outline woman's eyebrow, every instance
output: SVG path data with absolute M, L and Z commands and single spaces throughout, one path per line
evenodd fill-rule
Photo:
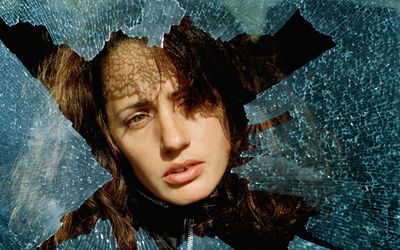
M 132 109 L 140 109 L 145 107 L 149 105 L 150 103 L 150 101 L 146 99 L 142 100 L 141 100 L 137 102 L 131 104 L 121 109 L 117 112 L 117 115 L 119 115 L 127 110 Z

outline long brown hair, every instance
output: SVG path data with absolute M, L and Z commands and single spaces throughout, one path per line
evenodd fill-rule
M 106 119 L 101 104 L 94 95 L 101 93 L 99 83 L 94 79 L 98 79 L 99 62 L 98 58 L 88 63 L 67 46 L 62 45 L 42 64 L 37 77 L 44 83 L 56 100 L 65 116 L 72 121 L 74 127 L 86 140 L 100 165 L 109 171 L 113 177 L 112 181 L 106 184 L 90 197 L 86 201 L 79 209 L 65 216 L 62 220 L 63 224 L 56 234 L 44 243 L 42 248 L 53 248 L 63 241 L 91 231 L 98 219 L 105 218 L 109 219 L 113 226 L 113 233 L 118 242 L 119 246 L 134 246 L 136 242 L 132 216 L 126 208 L 128 193 L 127 183 L 121 167 L 123 163 L 118 150 L 114 145 L 106 125 Z
M 87 62 L 65 45 L 60 46 L 41 66 L 38 77 L 47 87 L 59 104 L 66 117 L 72 121 L 75 129 L 85 138 L 98 162 L 113 175 L 113 180 L 102 187 L 94 194 L 77 210 L 67 215 L 62 219 L 63 225 L 41 248 L 53 248 L 63 241 L 91 231 L 98 219 L 109 219 L 112 225 L 114 235 L 121 249 L 136 248 L 136 236 L 134 215 L 128 205 L 133 175 L 132 170 L 125 158 L 114 144 L 108 131 L 104 108 L 105 103 L 100 76 L 104 56 L 121 39 L 127 39 L 120 31 L 112 35 L 111 40 L 94 60 Z M 232 147 L 228 169 L 243 162 L 239 154 L 249 146 L 247 140 L 249 129 L 243 106 L 247 102 L 254 98 L 256 93 L 281 79 L 283 75 L 273 65 L 273 54 L 258 65 L 259 59 L 255 61 L 246 61 L 246 54 L 242 53 L 240 44 L 251 44 L 251 37 L 245 36 L 231 43 L 225 43 L 214 39 L 204 32 L 193 27 L 186 17 L 179 26 L 172 27 L 171 31 L 164 39 L 163 50 L 174 63 L 181 77 L 180 82 L 185 94 L 188 108 L 198 107 L 208 103 L 220 105 L 225 113 Z M 303 223 L 312 211 L 298 198 L 268 194 L 259 195 L 249 191 L 245 180 L 236 180 L 233 184 L 228 181 L 219 188 L 204 205 L 203 214 L 195 229 L 198 234 L 204 234 L 216 223 L 214 218 L 226 214 L 238 214 L 244 224 L 226 223 L 237 228 L 230 231 L 238 231 L 245 226 L 252 228 L 252 232 L 258 234 L 286 232 L 291 226 Z M 222 209 L 215 209 L 221 196 L 235 203 Z M 262 69 L 260 74 L 254 71 L 260 71 L 254 67 Z M 285 235 L 287 241 L 292 234 Z M 237 197 L 236 193 L 244 194 Z

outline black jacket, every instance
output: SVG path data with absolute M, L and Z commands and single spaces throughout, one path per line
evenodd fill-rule
M 185 240 L 189 238 L 192 231 L 198 236 L 217 237 L 235 249 L 286 249 L 296 233 L 301 235 L 308 218 L 314 213 L 312 208 L 308 207 L 301 198 L 291 196 L 274 194 L 260 191 L 248 191 L 247 182 L 234 174 L 228 174 L 209 198 L 187 206 L 178 206 L 172 205 L 158 199 L 143 187 L 137 188 L 130 203 L 134 210 L 136 228 L 142 228 L 153 238 L 160 249 L 175 249 Z M 262 211 L 263 216 L 257 216 L 257 212 L 252 211 L 252 207 Z M 284 215 L 294 211 L 293 215 L 285 217 Z M 282 215 L 277 216 L 278 211 L 282 211 Z

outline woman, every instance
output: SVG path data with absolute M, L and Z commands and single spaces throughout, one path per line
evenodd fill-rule
M 174 27 L 164 41 L 164 48 L 148 47 L 145 39 L 135 39 L 126 37 L 120 33 L 114 33 L 103 51 L 92 62 L 86 62 L 64 45 L 43 64 L 39 77 L 46 85 L 59 103 L 61 109 L 87 141 L 100 164 L 111 172 L 113 180 L 99 190 L 78 209 L 63 218 L 63 225 L 55 235 L 41 245 L 43 249 L 55 247 L 65 240 L 90 232 L 98 219 L 110 219 L 114 235 L 121 249 L 130 249 L 136 246 L 136 231 L 141 227 L 152 237 L 161 249 L 174 249 L 193 233 L 199 236 L 217 237 L 236 249 L 285 249 L 294 235 L 303 233 L 304 225 L 313 211 L 299 198 L 248 190 L 246 181 L 230 173 L 230 168 L 241 163 L 240 152 L 248 147 L 246 119 L 242 105 L 254 97 L 255 93 L 281 77 L 277 70 L 268 63 L 261 64 L 262 76 L 252 77 L 254 67 L 245 68 L 247 64 L 238 64 L 244 59 L 239 49 L 229 48 L 219 41 L 215 41 L 206 34 L 192 27 L 186 18 L 179 27 Z M 265 128 L 269 124 L 261 124 Z

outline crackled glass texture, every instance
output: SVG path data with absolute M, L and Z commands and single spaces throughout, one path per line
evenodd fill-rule
M 97 164 L 84 140 L 72 127 L 72 123 L 63 116 L 55 102 L 41 83 L 30 75 L 21 63 L 4 45 L 0 43 L 1 78 L 0 87 L 1 102 L 0 107 L 0 142 L 0 189 L 0 248 L 11 249 L 33 249 L 44 240 L 52 235 L 59 227 L 61 217 L 77 208 L 95 191 L 110 178 L 109 174 Z
M 189 15 L 194 24 L 216 38 L 228 40 L 242 33 L 257 35 L 272 34 L 281 28 L 296 10 L 319 32 L 331 36 L 337 45 L 305 65 L 272 87 L 259 94 L 255 100 L 244 106 L 250 124 L 258 124 L 287 112 L 292 119 L 273 128 L 250 135 L 251 150 L 243 152 L 243 156 L 252 158 L 249 162 L 232 170 L 249 180 L 251 188 L 302 196 L 312 205 L 319 208 L 319 215 L 311 217 L 306 229 L 317 238 L 343 249 L 398 249 L 400 245 L 400 203 L 399 191 L 400 169 L 400 4 L 398 0 L 363 1 L 359 0 L 250 0 L 196 1 L 184 0 L 56 1 L 0 0 L 0 17 L 9 25 L 16 24 L 19 20 L 45 26 L 55 44 L 67 44 L 86 59 L 91 59 L 101 50 L 110 33 L 119 29 L 130 36 L 149 37 L 149 45 L 162 45 L 164 33 L 168 33 L 171 26 L 179 23 L 185 15 Z M 73 130 L 69 121 L 63 117 L 55 102 L 40 83 L 32 77 L 13 54 L 1 42 L 0 47 L 0 99 L 0 188 L 0 249 L 32 249 L 58 229 L 62 215 L 75 209 L 98 188 L 109 180 L 109 175 L 96 163 L 83 139 Z M 63 243 L 58 249 L 86 248 L 91 249 L 116 249 L 116 244 L 111 235 L 111 224 L 107 221 L 99 221 L 91 233 Z M 230 249 L 225 243 L 216 238 L 194 238 L 194 249 Z M 325 249 L 297 237 L 289 244 L 289 249 Z M 138 230 L 138 249 L 154 249 L 155 244 L 144 231 Z M 188 244 L 184 242 L 180 249 L 186 249 Z
M 257 147 L 244 154 L 255 158 L 237 171 L 253 181 L 253 188 L 270 190 L 303 196 L 312 204 L 317 204 L 320 209 L 320 215 L 311 219 L 308 224 L 308 229 L 315 235 L 335 245 L 345 248 L 394 249 L 399 246 L 399 183 L 400 146 L 399 142 L 400 106 L 399 92 L 400 60 L 400 46 L 399 41 L 400 21 L 398 9 L 364 5 L 348 2 L 336 3 L 332 1 L 322 3 L 310 1 L 308 5 L 297 6 L 304 17 L 319 31 L 332 36 L 337 46 L 286 78 L 278 84 L 258 95 L 257 99 L 245 107 L 250 123 L 258 123 L 287 111 L 294 118 L 286 123 L 269 130 L 250 136 L 250 142 Z

